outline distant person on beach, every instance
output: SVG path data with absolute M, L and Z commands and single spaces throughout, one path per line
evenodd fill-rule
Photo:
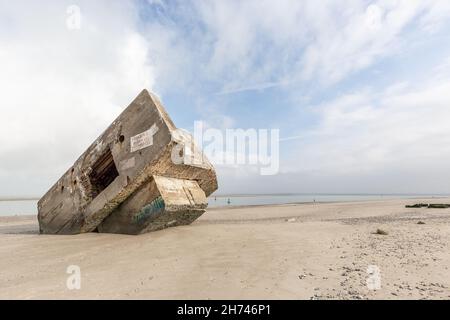
M 231 202 L 230 198 L 228 198 L 227 202 L 228 206 Z

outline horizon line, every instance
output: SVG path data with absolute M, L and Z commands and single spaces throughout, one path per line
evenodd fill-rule
M 298 195 L 313 196 L 450 196 L 450 193 L 351 193 L 353 192 L 345 193 L 332 193 L 334 192 L 326 193 L 321 192 L 317 193 L 292 193 L 286 192 L 288 193 L 232 193 L 218 194 L 216 195 L 212 194 L 208 197 L 241 197 L 264 196 L 294 196 Z M 21 196 L 13 197 L 9 196 L 1 197 L 0 195 L 0 201 L 29 201 L 38 200 L 42 197 L 28 196 Z

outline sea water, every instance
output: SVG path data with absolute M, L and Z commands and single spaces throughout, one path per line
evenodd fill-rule
M 330 194 L 293 194 L 291 195 L 261 195 L 239 196 L 219 196 L 215 197 L 213 196 L 208 199 L 209 207 L 245 206 L 252 205 L 288 204 L 298 203 L 329 202 L 355 202 L 359 201 L 382 200 L 396 199 L 419 198 L 437 197 L 439 196 L 423 195 L 370 195 L 346 194 L 342 195 Z
M 238 206 L 259 205 L 282 204 L 302 203 L 325 202 L 347 202 L 396 199 L 444 197 L 446 195 L 368 195 L 346 194 L 342 195 L 328 194 L 292 194 L 288 195 L 250 195 L 218 196 L 212 196 L 208 198 L 209 207 L 225 207 Z M 37 200 L 0 200 L 0 216 L 29 215 L 37 214 Z
M 37 214 L 37 200 L 0 200 L 0 216 L 4 216 L 25 215 L 32 215 Z

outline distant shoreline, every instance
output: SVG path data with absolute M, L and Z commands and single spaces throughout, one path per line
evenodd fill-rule
M 412 198 L 401 198 L 399 194 L 399 198 L 381 199 L 356 199 L 352 200 L 344 199 L 346 200 L 320 201 L 300 201 L 277 203 L 249 204 L 232 204 L 226 205 L 208 206 L 206 211 L 218 211 L 238 209 L 267 208 L 289 206 L 293 206 L 324 205 L 324 204 L 331 205 L 343 204 L 370 203 L 377 203 L 391 201 L 409 200 L 414 201 L 410 203 L 412 203 L 429 200 L 435 200 L 449 198 L 450 196 L 440 196 L 436 195 L 411 197 Z M 25 217 L 37 217 L 37 212 L 33 214 L 18 214 L 4 215 L 0 214 L 0 218 Z M 16 200 L 19 201 L 26 201 L 31 200 L 29 199 L 25 200 Z M 0 200 L 0 201 L 12 201 L 10 200 Z M 30 199 L 32 200 L 37 200 L 39 199 Z
M 222 198 L 233 197 L 237 198 L 242 197 L 257 197 L 274 196 L 272 197 L 281 196 L 378 196 L 382 197 L 384 196 L 391 197 L 396 196 L 403 197 L 407 196 L 414 197 L 450 197 L 450 194 L 431 194 L 409 193 L 263 193 L 259 194 L 223 194 L 211 195 L 207 198 L 215 198 L 213 197 Z M 0 201 L 38 201 L 41 197 L 0 197 Z
M 274 196 L 381 196 L 379 197 L 386 196 L 397 196 L 402 197 L 406 196 L 417 197 L 450 197 L 450 194 L 436 194 L 402 193 L 343 193 L 276 193 L 272 194 L 268 193 L 269 194 L 226 194 L 210 195 L 209 198 L 215 197 L 219 198 L 234 197 L 251 197 Z
M 0 201 L 37 201 L 41 198 L 29 197 L 10 197 L 6 197 L 4 198 L 0 198 Z

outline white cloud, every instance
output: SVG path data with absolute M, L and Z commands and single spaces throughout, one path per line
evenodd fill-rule
M 67 7 L 74 3 L 49 0 L 45 2 L 13 1 L 0 3 L 0 146 L 0 194 L 35 194 L 44 191 L 119 113 L 143 87 L 154 88 L 164 98 L 166 93 L 179 92 L 197 102 L 195 113 L 205 114 L 204 119 L 211 126 L 226 128 L 238 124 L 223 95 L 243 91 L 263 91 L 269 88 L 283 87 L 288 95 L 307 94 L 308 86 L 316 85 L 319 91 L 325 92 L 329 84 L 338 83 L 388 57 L 406 50 L 413 40 L 436 34 L 449 25 L 450 5 L 440 0 L 347 0 L 345 6 L 339 1 L 256 0 L 240 1 L 194 1 L 192 5 L 180 0 L 176 5 L 160 0 L 148 0 L 147 4 L 155 9 L 156 14 L 142 22 L 135 1 L 75 1 L 82 11 L 81 30 L 66 29 Z M 301 143 L 301 152 L 292 167 L 343 173 L 376 170 L 388 166 L 394 168 L 403 163 L 425 167 L 432 162 L 445 169 L 436 150 L 447 155 L 445 118 L 449 116 L 445 102 L 449 100 L 448 65 L 440 65 L 433 81 L 420 87 L 411 85 L 412 81 L 395 84 L 379 94 L 369 89 L 346 95 L 319 106 L 320 125 Z M 252 119 L 239 118 L 239 125 L 252 127 Z M 268 127 L 274 121 L 284 124 L 281 116 L 278 120 L 267 119 Z M 210 100 L 212 92 L 220 93 Z
M 40 2 L 1 2 L 0 39 L 0 85 L 1 91 L 0 116 L 0 194 L 34 194 L 45 191 L 120 112 L 144 87 L 152 89 L 154 80 L 153 66 L 147 62 L 149 45 L 147 40 L 136 32 L 135 8 L 129 3 L 104 1 L 77 1 L 82 17 L 80 30 L 71 30 L 66 27 L 67 7 L 71 4 L 55 1 L 44 4 Z
M 205 57 L 207 61 L 206 76 L 222 83 L 223 87 L 220 93 L 230 93 L 249 90 L 259 90 L 276 86 L 285 86 L 291 83 L 317 81 L 323 84 L 335 83 L 351 75 L 372 65 L 381 58 L 398 53 L 405 45 L 404 33 L 420 19 L 420 29 L 416 31 L 418 35 L 424 30 L 438 30 L 449 20 L 450 12 L 440 0 L 395 0 L 362 1 L 354 0 L 346 1 L 345 6 L 339 1 L 251 1 L 219 1 L 197 2 L 198 19 L 204 26 L 202 40 L 210 46 L 209 54 Z
M 433 2 L 425 2 L 416 0 L 394 1 L 387 1 L 381 0 L 373 2 L 367 6 L 359 2 L 347 16 L 338 15 L 334 16 L 329 15 L 330 22 L 326 23 L 327 29 L 315 33 L 314 40 L 308 46 L 306 52 L 301 61 L 302 79 L 307 80 L 317 78 L 323 83 L 333 83 L 341 80 L 353 73 L 371 66 L 377 59 L 397 53 L 404 44 L 401 34 L 406 31 L 406 27 L 413 22 L 415 18 L 433 8 Z
M 442 28 L 444 23 L 449 21 L 450 13 L 450 1 L 431 1 L 430 5 L 430 9 L 421 17 L 420 23 L 422 28 L 431 34 L 436 32 Z
M 429 170 L 439 170 L 442 174 L 442 179 L 450 179 L 450 127 L 448 123 L 450 116 L 450 80 L 443 82 L 437 78 L 431 81 L 409 86 L 403 83 L 397 86 L 391 86 L 379 94 L 369 90 L 345 95 L 316 107 L 315 111 L 319 114 L 321 119 L 318 127 L 306 134 L 307 139 L 297 142 L 298 151 L 295 156 L 295 163 L 290 163 L 285 168 L 287 172 L 319 172 L 323 175 L 353 177 L 363 174 L 381 173 L 386 171 L 399 173 L 394 179 L 407 178 L 399 172 L 409 171 L 412 176 L 418 176 Z

